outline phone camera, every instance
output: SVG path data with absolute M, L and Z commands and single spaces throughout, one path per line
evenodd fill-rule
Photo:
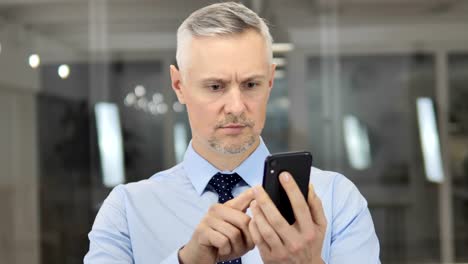
M 276 160 L 272 160 L 270 163 L 271 167 L 276 167 L 277 163 L 277 161 Z

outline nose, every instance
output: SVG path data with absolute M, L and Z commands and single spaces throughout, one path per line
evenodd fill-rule
M 235 86 L 237 87 L 231 87 L 231 88 L 227 94 L 226 98 L 225 107 L 224 111 L 225 110 L 226 114 L 231 114 L 237 116 L 241 115 L 245 110 L 245 104 L 242 93 L 239 87 Z

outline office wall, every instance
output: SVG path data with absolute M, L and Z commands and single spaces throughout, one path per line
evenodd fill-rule
M 34 93 L 10 88 L 5 85 L 0 84 L 0 200 L 0 210 L 3 214 L 0 218 L 0 249 L 1 263 L 32 263 L 39 263 L 39 226 L 37 160 L 35 102 Z

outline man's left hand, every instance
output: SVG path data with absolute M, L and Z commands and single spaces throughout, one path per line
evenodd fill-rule
M 321 251 L 326 230 L 327 222 L 320 199 L 315 193 L 312 185 L 310 184 L 307 202 L 296 183 L 289 173 L 283 172 L 280 176 L 280 181 L 287 194 L 292 206 L 296 221 L 292 226 L 286 221 L 263 188 L 260 186 L 254 187 L 255 197 L 255 201 L 252 201 L 250 207 L 252 211 L 253 218 L 249 224 L 249 229 L 253 240 L 259 250 L 264 263 L 323 263 L 321 256 Z

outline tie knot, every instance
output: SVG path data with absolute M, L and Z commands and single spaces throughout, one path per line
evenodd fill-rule
M 218 173 L 212 177 L 208 184 L 214 188 L 217 193 L 218 193 L 219 197 L 218 202 L 223 203 L 233 198 L 232 191 L 233 187 L 238 183 L 240 182 L 241 178 L 237 173 L 231 174 L 226 174 Z

